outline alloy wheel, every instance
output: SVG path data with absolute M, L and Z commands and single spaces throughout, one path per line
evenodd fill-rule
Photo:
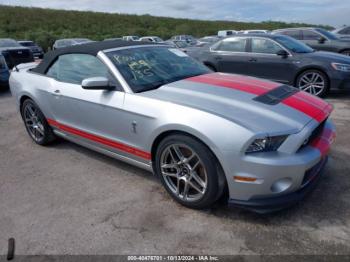
M 31 136 L 35 141 L 39 141 L 42 140 L 45 134 L 44 126 L 42 120 L 38 114 L 38 110 L 35 106 L 31 104 L 27 104 L 24 109 L 24 118 L 25 124 Z
M 317 72 L 308 72 L 301 76 L 298 82 L 298 87 L 299 89 L 314 95 L 319 95 L 323 92 L 326 87 L 326 81 L 324 77 L 324 76 Z
M 193 149 L 186 145 L 182 144 L 171 144 L 161 153 L 161 173 L 167 186 L 175 196 L 183 201 L 189 202 L 198 201 L 206 194 L 208 179 L 205 166 L 199 156 L 195 153 Z

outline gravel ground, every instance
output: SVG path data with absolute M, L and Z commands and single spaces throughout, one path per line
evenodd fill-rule
M 332 116 L 337 128 L 337 139 L 331 152 L 326 174 L 314 192 L 307 197 L 303 202 L 292 208 L 272 215 L 259 215 L 238 209 L 228 209 L 224 203 L 220 203 L 210 210 L 200 211 L 191 210 L 183 207 L 173 201 L 152 174 L 68 142 L 63 141 L 49 147 L 41 147 L 36 145 L 29 139 L 19 115 L 16 111 L 14 101 L 9 92 L 1 92 L 0 97 L 0 254 L 7 254 L 7 239 L 13 236 L 16 240 L 16 254 L 30 255 L 39 254 L 173 254 L 181 253 L 226 255 L 239 254 L 350 254 L 350 93 L 338 93 L 330 95 L 328 99 L 336 108 Z

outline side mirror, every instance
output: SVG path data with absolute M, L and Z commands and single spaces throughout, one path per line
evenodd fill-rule
M 320 37 L 318 40 L 319 43 L 322 44 L 326 42 L 326 39 L 324 37 Z
M 290 55 L 289 54 L 286 50 L 282 49 L 280 50 L 276 53 L 277 55 L 283 57 L 281 58 L 286 58 Z
M 88 78 L 83 80 L 82 83 L 82 87 L 83 89 L 92 90 L 112 90 L 116 87 L 112 85 L 111 85 L 109 80 L 105 77 L 91 77 L 93 78 Z

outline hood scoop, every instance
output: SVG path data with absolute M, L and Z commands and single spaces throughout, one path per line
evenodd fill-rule
M 300 91 L 300 90 L 291 86 L 286 85 L 282 85 L 265 93 L 254 98 L 252 99 L 255 101 L 266 104 L 271 105 L 276 105 L 278 104 L 285 99 L 291 96 Z

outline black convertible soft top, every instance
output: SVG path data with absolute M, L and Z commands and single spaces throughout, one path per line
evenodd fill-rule
M 68 54 L 76 53 L 83 54 L 88 54 L 96 56 L 99 51 L 109 49 L 121 47 L 135 46 L 142 45 L 158 45 L 150 42 L 134 41 L 112 40 L 114 41 L 106 41 L 94 42 L 78 45 L 70 46 L 54 50 L 49 52 L 45 54 L 44 58 L 39 65 L 31 70 L 31 71 L 36 73 L 45 74 L 54 61 L 61 55 Z

